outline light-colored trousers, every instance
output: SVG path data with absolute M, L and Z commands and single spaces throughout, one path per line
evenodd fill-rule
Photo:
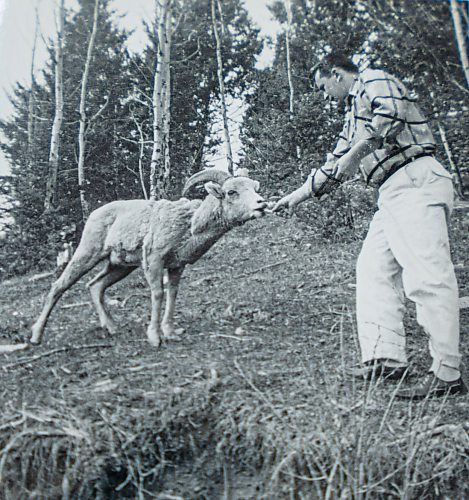
M 459 329 L 459 307 L 458 288 L 450 253 L 448 234 L 448 220 L 453 207 L 453 189 L 451 177 L 433 157 L 422 157 L 400 169 L 384 183 L 379 192 L 378 209 L 372 220 L 357 263 L 357 327 L 363 362 L 385 358 L 407 364 L 406 341 L 403 323 L 404 307 L 404 294 L 416 304 L 417 320 L 428 336 L 430 352 L 433 362 L 430 370 L 442 380 L 451 381 L 460 378 Z

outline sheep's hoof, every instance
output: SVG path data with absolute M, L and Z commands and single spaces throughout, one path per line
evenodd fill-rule
M 100 326 L 105 330 L 106 330 L 109 335 L 112 336 L 116 335 L 118 329 L 117 325 L 113 322 L 106 322 L 106 324 Z
M 148 340 L 151 345 L 156 348 L 159 348 L 161 344 L 161 338 L 157 335 L 153 335 L 149 334 L 148 336 Z
M 163 328 L 163 333 L 165 341 L 166 340 L 171 340 L 178 341 L 182 340 L 182 335 L 185 331 L 183 327 L 178 329 L 174 329 L 166 330 L 166 332 Z

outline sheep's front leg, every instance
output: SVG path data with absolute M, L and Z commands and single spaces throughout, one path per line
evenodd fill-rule
M 144 272 L 151 290 L 151 318 L 147 333 L 148 340 L 154 347 L 159 347 L 161 340 L 160 320 L 163 298 L 163 278 L 164 268 L 162 260 L 158 257 L 154 256 L 149 256 L 147 259 L 146 265 L 144 265 Z
M 183 332 L 183 329 L 174 330 L 174 320 L 175 304 L 178 291 L 178 288 L 181 276 L 184 270 L 184 266 L 179 268 L 168 269 L 168 278 L 165 313 L 162 322 L 162 330 L 165 339 L 178 339 L 180 334 Z

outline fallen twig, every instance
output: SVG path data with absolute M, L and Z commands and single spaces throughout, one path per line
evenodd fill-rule
M 89 344 L 91 345 L 75 346 L 69 346 L 52 350 L 45 353 L 30 357 L 21 359 L 14 363 L 7 364 L 2 367 L 5 371 L 11 368 L 13 368 L 34 362 L 38 360 L 58 353 L 65 352 L 82 350 L 86 349 L 107 348 L 113 347 L 113 344 Z
M 133 297 L 143 297 L 148 298 L 149 295 L 148 292 L 137 292 L 129 295 L 122 301 L 122 303 L 121 307 L 125 307 L 128 301 Z
M 91 302 L 87 301 L 89 302 L 83 302 L 68 304 L 61 306 L 61 309 L 65 309 L 77 307 L 88 306 L 88 305 L 90 306 L 92 305 Z
M 210 333 L 211 336 L 218 337 L 222 337 L 234 339 L 242 341 L 245 341 L 252 340 L 252 337 L 240 337 L 224 334 L 220 334 Z
M 127 371 L 136 372 L 151 368 L 154 368 L 158 366 L 160 366 L 163 364 L 160 362 L 156 363 L 154 363 L 143 365 L 132 366 L 127 368 L 129 370 Z
M 17 427 L 24 424 L 26 421 L 26 419 L 24 415 L 19 419 L 14 420 L 2 425 L 0 425 L 0 431 L 12 427 Z
M 289 262 L 288 260 L 283 260 L 278 262 L 264 266 L 260 268 L 237 275 L 232 277 L 232 279 L 236 279 L 249 276 L 266 270 L 280 265 Z
M 42 273 L 36 274 L 29 278 L 28 281 L 31 282 L 38 281 L 38 280 L 46 278 L 51 276 L 55 273 L 52 271 L 48 271 Z

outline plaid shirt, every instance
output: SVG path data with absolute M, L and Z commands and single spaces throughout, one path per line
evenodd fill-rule
M 347 97 L 347 108 L 344 126 L 332 155 L 328 155 L 328 162 L 334 162 L 346 153 L 360 140 L 375 138 L 380 139 L 380 147 L 361 160 L 360 169 L 367 183 L 374 186 L 380 186 L 402 163 L 409 163 L 416 155 L 434 154 L 436 147 L 433 135 L 425 118 L 403 84 L 396 78 L 381 70 L 366 69 L 359 74 Z

